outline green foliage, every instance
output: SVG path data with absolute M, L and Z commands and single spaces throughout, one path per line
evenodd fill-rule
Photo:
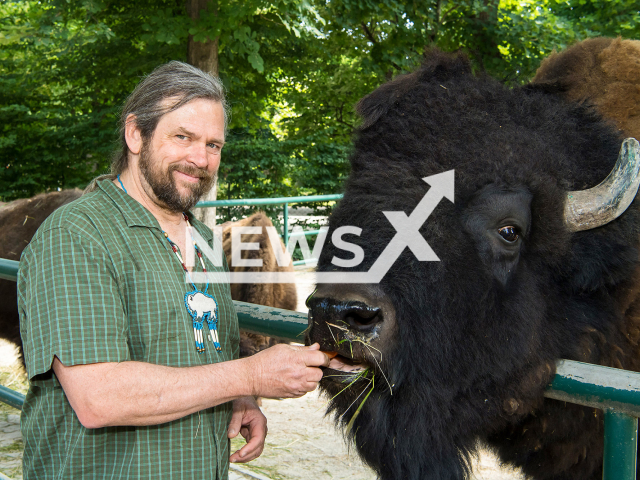
M 325 142 L 325 138 L 305 138 L 290 140 L 280 140 L 266 129 L 253 134 L 247 130 L 236 129 L 229 132 L 228 142 L 223 151 L 224 160 L 219 168 L 218 191 L 218 199 L 283 197 L 303 195 L 314 195 L 338 193 L 342 182 L 348 173 L 348 147 L 341 144 Z M 259 210 L 265 210 L 274 220 L 281 211 L 283 206 L 258 206 L 253 208 L 239 207 L 222 208 L 219 213 L 225 221 L 239 218 Z M 309 203 L 307 207 L 322 207 L 325 205 Z
M 139 13 L 129 13 L 120 6 L 112 5 L 108 8 L 97 2 L 76 2 L 73 8 L 66 2 L 7 2 L 0 4 L 1 28 L 13 34 L 3 36 L 3 48 L 0 57 L 0 117 L 2 128 L 0 139 L 0 198 L 7 200 L 53 189 L 85 186 L 92 177 L 106 170 L 117 139 L 115 129 L 119 107 L 140 77 L 158 64 L 176 57 L 181 49 L 154 45 L 141 45 L 135 34 L 143 19 Z M 141 2 L 142 10 L 158 2 Z
M 352 108 L 360 98 L 384 82 L 419 65 L 425 51 L 435 46 L 450 52 L 462 48 L 473 60 L 474 68 L 518 84 L 529 80 L 543 57 L 587 37 L 598 35 L 640 38 L 640 8 L 636 0 L 427 0 L 406 3 L 398 0 L 248 0 L 212 1 L 196 22 L 187 16 L 184 0 L 140 0 L 134 3 L 122 0 L 4 0 L 0 6 L 0 201 L 29 196 L 41 191 L 85 185 L 93 176 L 106 170 L 117 139 L 118 110 L 139 79 L 160 64 L 172 59 L 185 60 L 188 35 L 199 41 L 218 38 L 220 75 L 228 90 L 233 114 L 220 172 L 219 198 L 256 197 L 338 193 L 349 169 L 347 160 L 352 132 L 359 122 Z

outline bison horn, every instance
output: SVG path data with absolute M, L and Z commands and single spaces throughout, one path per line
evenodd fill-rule
M 637 140 L 633 138 L 627 138 L 623 142 L 616 164 L 605 180 L 595 187 L 585 190 L 568 192 L 564 212 L 565 223 L 570 231 L 574 232 L 592 229 L 606 224 L 614 220 L 626 210 L 636 196 L 640 182 L 640 146 Z

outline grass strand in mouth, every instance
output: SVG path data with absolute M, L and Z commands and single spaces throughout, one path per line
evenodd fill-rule
M 363 377 L 367 378 L 366 377 L 366 373 L 368 372 L 368 369 L 365 369 L 365 370 L 358 372 L 350 383 L 341 390 L 330 399 L 330 401 L 334 400 L 334 399 L 346 390 L 353 385 L 360 379 Z
M 363 407 L 363 406 L 373 391 L 375 387 L 374 381 L 376 376 L 374 374 L 371 379 L 371 388 L 367 394 L 359 405 L 356 411 L 350 420 L 346 428 L 346 433 L 350 432 L 354 424 L 356 418 L 357 418 Z
M 362 344 L 370 353 L 379 370 L 382 375 L 388 386 L 390 391 L 390 395 L 394 395 L 393 394 L 392 386 L 389 381 L 381 366 L 372 350 L 372 349 L 380 354 L 380 361 L 382 361 L 382 352 L 365 341 L 359 338 L 351 339 L 345 338 L 336 343 L 339 345 L 344 342 L 348 340 L 350 346 L 351 358 L 353 358 L 353 342 L 357 342 Z
M 391 385 L 380 364 L 371 350 L 372 349 L 374 349 L 380 353 L 380 357 L 381 357 L 380 361 L 382 361 L 382 354 L 379 350 L 363 341 L 359 339 L 356 341 L 358 341 L 364 345 L 369 351 L 378 368 L 378 369 L 382 375 L 388 386 L 390 391 L 390 395 L 393 395 L 392 385 Z
M 343 414 L 339 417 L 339 420 L 342 420 L 343 418 L 348 412 L 351 408 L 360 398 L 367 390 L 372 383 L 373 382 L 373 378 L 369 380 L 369 382 L 364 388 L 345 410 Z

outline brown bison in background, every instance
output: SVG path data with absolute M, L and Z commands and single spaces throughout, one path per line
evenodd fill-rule
M 443 187 L 428 180 L 443 173 L 455 181 L 455 194 L 436 203 L 427 219 L 417 222 L 412 244 L 400 243 L 397 259 L 378 284 L 320 284 L 309 301 L 308 343 L 319 342 L 322 350 L 336 353 L 319 385 L 330 399 L 329 407 L 364 460 L 385 480 L 460 480 L 470 477 L 470 464 L 479 442 L 488 444 L 506 464 L 521 467 L 528 478 L 539 480 L 601 480 L 604 441 L 602 411 L 544 398 L 544 392 L 555 371 L 556 360 L 564 358 L 640 372 L 640 198 L 636 197 L 640 151 L 637 140 L 628 140 L 619 158 L 625 135 L 595 112 L 622 117 L 618 124 L 628 133 L 637 119 L 639 77 L 607 73 L 615 88 L 599 84 L 605 95 L 575 94 L 581 103 L 567 101 L 578 82 L 549 81 L 511 88 L 485 75 L 474 75 L 467 57 L 432 50 L 416 72 L 396 78 L 362 99 L 356 108 L 363 121 L 357 131 L 345 193 L 329 219 L 330 234 L 347 225 L 357 232 L 348 241 L 362 248 L 364 261 L 349 272 L 339 263 L 351 257 L 333 243 L 326 244 L 318 261 L 317 276 L 367 271 L 405 232 L 394 223 L 413 215 L 426 197 L 433 199 Z M 552 58 L 559 72 L 582 72 L 587 77 L 600 71 L 590 54 L 572 56 L 583 48 L 576 45 L 568 55 L 572 62 Z M 636 54 L 626 56 L 624 41 L 594 40 L 592 45 L 621 46 L 621 52 L 601 55 L 602 65 L 618 65 L 616 72 L 630 72 L 638 67 Z M 428 243 L 440 261 L 418 261 L 426 247 L 417 237 Z
M 82 191 L 78 189 L 41 194 L 29 199 L 20 199 L 0 206 L 0 257 L 18 261 L 22 252 L 42 222 L 57 208 L 78 198 L 82 195 Z
M 223 248 L 231 272 L 294 272 L 292 264 L 282 268 L 278 264 L 265 228 L 274 226 L 267 215 L 261 211 L 251 216 L 236 222 L 227 222 L 223 224 Z M 291 310 L 295 310 L 297 303 L 297 293 L 295 284 L 262 283 L 256 284 L 235 284 L 231 283 L 231 295 L 234 300 Z M 236 267 L 231 264 L 231 231 L 232 227 L 262 227 L 261 234 L 242 235 L 242 242 L 247 243 L 259 243 L 259 250 L 243 250 L 242 259 L 262 259 L 262 267 Z M 240 347 L 240 353 L 241 357 L 252 355 L 279 342 L 273 338 L 251 333 L 241 332 Z M 283 249 L 285 244 L 280 242 Z
M 560 53 L 551 54 L 542 63 L 531 83 L 556 87 L 565 98 L 572 102 L 591 104 L 604 117 L 613 121 L 626 137 L 633 137 L 640 140 L 640 40 L 628 40 L 604 38 L 592 38 L 579 43 Z
M 57 208 L 79 198 L 82 194 L 81 190 L 76 189 L 42 194 L 29 199 L 20 199 L 6 204 L 0 207 L 0 258 L 19 261 L 22 252 L 31 239 L 42 222 Z M 19 360 L 24 363 L 20 334 L 17 302 L 16 281 L 0 280 L 0 337 L 5 339 L 19 346 Z
M 57 208 L 78 198 L 83 194 L 79 189 L 40 194 L 30 199 L 21 199 L 0 206 L 0 258 L 19 261 L 22 252 L 31 239 L 42 222 Z M 263 305 L 295 310 L 297 302 L 297 297 L 295 284 L 270 284 L 266 285 L 231 285 L 232 299 Z M 20 362 L 24 363 L 19 326 L 19 317 L 17 305 L 16 281 L 0 280 L 0 337 L 18 345 Z M 242 332 L 240 349 L 242 357 L 251 355 L 278 342 L 268 337 Z M 263 259 L 265 268 L 259 270 L 270 271 L 276 262 L 265 230 L 262 235 L 258 235 L 252 241 L 260 242 L 260 250 L 251 253 Z M 227 225 L 262 226 L 272 226 L 271 221 L 261 212 L 246 219 Z M 223 246 L 228 262 L 230 262 L 230 242 L 225 242 Z M 294 267 L 290 266 L 279 270 L 292 271 Z M 223 232 L 223 237 L 228 238 L 228 232 Z

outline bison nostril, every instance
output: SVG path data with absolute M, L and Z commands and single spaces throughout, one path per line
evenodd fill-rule
M 344 319 L 350 326 L 359 330 L 367 330 L 371 328 L 382 321 L 382 315 L 380 309 L 366 306 L 358 306 L 344 310 Z

